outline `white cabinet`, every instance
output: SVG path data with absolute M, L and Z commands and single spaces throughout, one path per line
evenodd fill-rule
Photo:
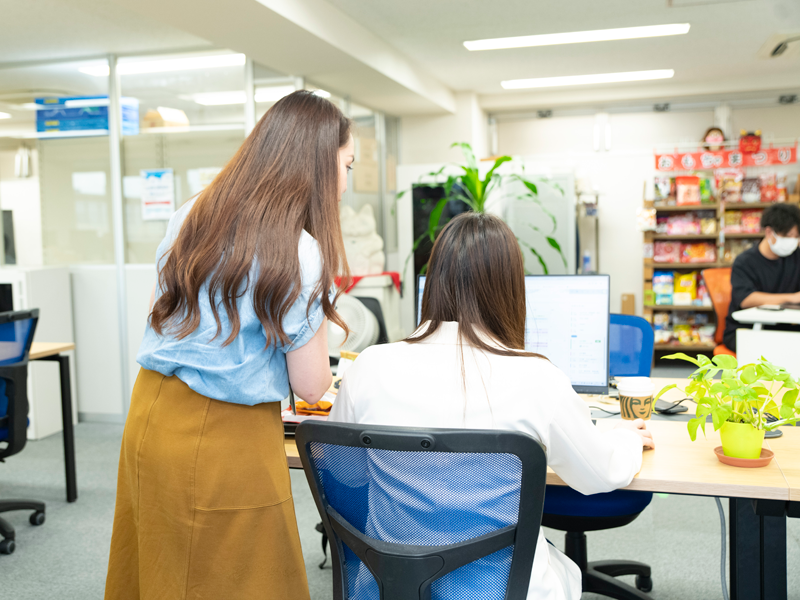
M 0 268 L 0 290 L 1 310 L 21 310 L 38 308 L 40 312 L 34 342 L 53 342 L 74 343 L 72 312 L 72 298 L 69 269 L 65 267 L 27 267 L 5 266 Z M 62 425 L 59 367 L 57 362 L 43 361 L 32 361 L 29 366 L 28 380 L 29 418 L 28 439 L 39 439 L 61 431 Z M 75 387 L 75 361 L 74 350 L 66 353 L 70 358 L 70 364 L 73 407 L 73 422 L 77 422 L 77 407 Z

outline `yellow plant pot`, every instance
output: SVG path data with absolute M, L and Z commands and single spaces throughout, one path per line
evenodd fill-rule
M 723 451 L 725 456 L 738 458 L 751 459 L 756 459 L 760 457 L 765 434 L 765 430 L 759 430 L 747 423 L 739 423 L 725 422 L 719 430 Z

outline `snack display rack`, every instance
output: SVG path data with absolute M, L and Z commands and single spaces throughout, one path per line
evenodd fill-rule
M 675 277 L 709 268 L 730 267 L 735 258 L 732 254 L 731 243 L 741 248 L 749 244 L 757 244 L 764 234 L 760 232 L 749 231 L 725 232 L 726 224 L 741 218 L 740 214 L 747 214 L 751 222 L 757 216 L 753 211 L 766 209 L 773 202 L 726 202 L 718 195 L 705 203 L 676 205 L 644 199 L 644 209 L 655 209 L 656 218 L 682 218 L 681 213 L 689 220 L 700 211 L 713 211 L 716 226 L 713 234 L 707 225 L 702 233 L 669 233 L 650 231 L 644 231 L 644 304 L 643 316 L 658 329 L 657 321 L 663 322 L 667 317 L 663 314 L 667 312 L 672 320 L 677 315 L 695 314 L 698 321 L 702 323 L 707 322 L 707 330 L 717 325 L 714 310 L 706 300 L 706 305 L 678 304 L 654 304 L 654 273 L 665 271 L 674 273 Z M 694 245 L 714 244 L 716 251 L 715 259 L 704 262 L 683 262 L 682 258 L 675 262 L 656 262 L 654 250 L 657 242 L 674 242 L 682 248 L 690 248 Z M 668 343 L 660 343 L 656 339 L 655 350 L 657 356 L 678 351 L 712 355 L 715 345 L 706 332 L 705 340 L 698 344 L 696 338 L 690 343 L 682 343 L 673 340 Z M 794 193 L 786 195 L 786 201 L 800 205 L 800 177 L 798 175 Z M 711 171 L 693 170 L 694 175 L 705 173 L 710 176 Z M 725 215 L 738 210 L 738 215 Z M 682 257 L 697 261 L 697 257 Z

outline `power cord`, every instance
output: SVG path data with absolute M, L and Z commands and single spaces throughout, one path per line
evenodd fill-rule
M 720 572 L 723 600 L 729 600 L 728 590 L 727 586 L 725 565 L 726 563 L 726 547 L 727 543 L 725 517 L 721 501 L 719 497 L 715 497 L 716 504 L 720 515 L 721 531 L 721 555 Z

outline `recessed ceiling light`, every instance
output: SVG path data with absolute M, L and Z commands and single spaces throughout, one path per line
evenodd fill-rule
M 690 28 L 690 24 L 685 23 L 681 24 L 672 24 L 622 28 L 524 36 L 489 39 L 464 42 L 464 46 L 471 51 L 503 49 L 579 43 L 657 37 L 686 34 Z
M 7 119 L 11 118 L 11 114 L 3 112 L 0 112 L 0 119 Z
M 521 89 L 555 87 L 596 84 L 664 79 L 672 78 L 675 70 L 669 69 L 656 70 L 629 72 L 585 75 L 552 77 L 502 81 L 501 84 L 504 89 Z
M 123 62 L 119 63 L 117 69 L 120 75 L 142 74 L 189 70 L 224 67 L 241 66 L 245 64 L 246 58 L 244 54 L 222 54 L 224 55 L 199 56 L 169 59 Z M 90 75 L 101 77 L 109 75 L 109 68 L 107 64 L 98 64 L 79 68 L 80 72 Z

